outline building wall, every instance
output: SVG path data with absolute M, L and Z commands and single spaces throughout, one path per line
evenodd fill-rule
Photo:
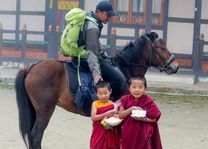
M 208 11 L 207 13 L 208 0 L 202 0 L 202 14 L 201 18 L 204 19 L 208 20 Z M 208 23 L 206 24 L 201 24 L 201 33 L 205 34 L 204 35 L 204 40 L 207 41 L 208 41 Z M 208 52 L 208 45 L 205 45 L 204 47 L 204 51 L 207 52 Z
M 27 30 L 32 31 L 40 31 L 44 32 L 45 30 L 45 16 L 43 15 L 37 15 L 39 16 L 33 15 L 35 16 L 29 15 L 20 15 L 20 24 L 19 29 L 21 30 L 25 23 L 27 26 Z M 23 11 L 41 12 L 45 12 L 46 10 L 46 2 L 43 0 L 21 0 L 20 10 Z M 43 41 L 44 39 L 44 35 L 28 35 L 27 38 L 28 40 L 32 40 Z
M 13 14 L 0 14 L 0 22 L 2 25 L 3 29 L 8 30 L 15 30 L 16 24 L 16 16 Z M 0 10 L 3 11 L 15 11 L 16 9 L 16 1 L 12 0 L 6 0 L 8 1 L 3 1 L 3 5 L 2 3 L 1 1 Z M 4 33 L 3 38 L 10 39 L 15 39 L 15 35 L 13 34 L 5 34 Z
M 0 17 L 0 22 L 2 25 L 4 30 L 16 30 L 17 25 L 16 22 L 16 14 L 17 4 L 16 0 L 9 0 L 2 2 L 5 4 L 0 5 L 0 10 L 3 11 L 10 11 L 9 14 L 1 14 Z M 45 30 L 45 16 L 43 15 L 26 15 L 20 14 L 19 30 L 23 29 L 24 24 L 28 25 L 27 26 L 27 30 L 32 31 L 39 31 L 44 32 Z M 31 12 L 29 13 L 36 12 L 41 12 L 45 13 L 46 9 L 46 2 L 43 0 L 20 0 L 20 11 L 23 12 Z M 44 40 L 44 35 L 28 35 L 27 39 L 30 40 Z M 13 33 L 4 33 L 3 39 L 15 39 L 15 34 Z
M 11 11 L 16 10 L 16 0 L 9 0 L 3 1 L 4 0 L 1 1 L 0 10 L 2 11 L 6 11 L 10 10 Z
M 171 52 L 182 54 L 190 54 L 192 53 L 193 39 L 193 24 L 189 23 L 180 23 L 170 22 L 168 23 L 167 40 L 167 45 L 170 50 L 171 48 Z
M 184 22 L 168 22 L 167 39 L 168 47 L 173 48 L 175 53 L 184 54 L 192 54 L 193 46 L 194 25 L 195 10 L 196 12 L 198 8 L 195 8 L 195 0 L 182 0 L 184 1 L 178 0 L 169 0 L 169 8 L 168 17 L 172 17 L 182 19 L 190 19 L 194 20 L 190 23 Z M 201 17 L 202 21 L 204 19 L 208 20 L 208 15 L 207 11 L 208 1 L 206 0 L 202 0 Z M 204 34 L 204 40 L 208 42 L 208 23 L 201 23 L 200 29 L 200 33 Z M 208 53 L 208 47 L 206 44 L 204 47 L 204 51 Z
M 194 15 L 196 10 L 195 7 L 195 0 L 169 0 L 168 18 L 167 29 L 167 41 L 168 47 L 172 52 L 182 54 L 180 53 L 187 54 L 191 54 L 193 49 L 194 24 Z M 0 11 L 11 11 L 11 14 L 0 14 L 0 21 L 3 25 L 4 30 L 16 30 L 16 17 L 15 13 L 16 9 L 16 0 L 8 0 L 3 2 L 4 4 L 0 6 Z M 19 30 L 21 30 L 24 24 L 28 25 L 27 26 L 27 30 L 30 31 L 45 32 L 45 20 L 49 19 L 44 17 L 46 15 L 41 15 L 33 16 L 25 14 L 26 15 L 20 14 Z M 20 0 L 20 11 L 33 13 L 34 12 L 41 12 L 46 13 L 46 0 Z M 141 35 L 144 30 L 135 30 L 135 28 L 131 28 L 125 27 L 126 28 L 116 27 L 118 36 L 130 37 L 134 37 L 136 35 Z M 102 0 L 84 0 L 84 9 L 88 12 L 92 10 L 94 11 L 97 4 Z M 206 10 L 206 6 L 208 6 L 208 0 L 202 0 L 202 19 L 208 19 L 208 14 Z M 208 41 L 208 24 L 203 24 L 202 22 L 200 32 L 205 35 L 205 40 Z M 44 35 L 28 35 L 28 40 L 44 40 Z M 126 45 L 129 40 L 123 39 L 117 39 L 117 45 L 122 46 Z M 5 33 L 3 38 L 10 39 L 15 39 L 15 35 L 10 33 Z M 175 22 L 168 19 L 173 17 L 175 20 L 179 19 L 188 19 L 193 21 L 188 22 L 182 21 Z M 104 25 L 102 35 L 107 35 L 108 29 L 108 25 Z M 161 38 L 163 35 L 163 30 L 152 30 L 157 32 Z M 101 39 L 102 44 L 107 44 L 107 39 Z M 205 49 L 208 49 L 208 47 L 205 46 Z
M 208 0 L 202 0 L 202 19 L 208 19 L 208 11 L 207 13 Z
M 20 0 L 21 4 L 20 2 L 21 6 L 20 4 L 20 9 L 23 11 L 45 11 L 46 5 L 46 1 L 44 0 Z
M 182 54 L 180 53 L 187 54 L 191 54 L 192 52 L 193 43 L 194 25 L 193 23 L 173 22 L 168 22 L 167 31 L 167 44 L 170 49 L 174 51 L 174 53 L 177 53 Z M 182 0 L 184 1 L 178 0 L 170 0 L 169 3 L 169 8 L 168 17 L 179 18 L 179 19 L 184 18 L 194 19 L 195 7 L 195 0 Z
M 193 20 L 194 16 L 195 0 L 169 0 L 169 9 L 168 16 L 171 17 L 187 18 L 192 18 Z

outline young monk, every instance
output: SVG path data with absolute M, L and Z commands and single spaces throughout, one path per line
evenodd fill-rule
M 91 118 L 93 122 L 93 128 L 90 143 L 90 149 L 119 149 L 120 147 L 120 137 L 118 131 L 116 127 L 111 127 L 110 129 L 106 129 L 101 123 L 101 122 L 105 117 L 109 117 L 113 115 L 115 111 L 114 110 L 114 104 L 113 102 L 109 100 L 111 92 L 110 84 L 107 82 L 103 81 L 99 81 L 96 85 L 96 93 L 98 97 L 98 100 L 94 101 L 92 105 L 91 116 Z
M 146 85 L 146 78 L 137 77 L 135 78 L 131 78 L 129 81 L 129 90 L 130 94 L 126 95 L 121 98 L 121 104 L 119 112 L 119 117 L 120 119 L 124 119 L 123 124 L 121 130 L 121 148 L 124 149 L 162 149 L 162 146 L 159 133 L 157 122 L 159 120 L 161 113 L 157 106 L 156 105 L 153 101 L 152 98 L 145 93 Z M 131 114 L 132 114 L 132 110 L 138 110 L 146 110 L 146 116 L 144 117 L 132 117 Z

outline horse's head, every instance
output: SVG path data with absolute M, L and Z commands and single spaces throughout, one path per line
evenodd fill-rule
M 151 66 L 155 66 L 157 68 L 162 72 L 166 72 L 168 74 L 172 74 L 176 73 L 179 67 L 178 68 L 178 64 L 175 60 L 175 56 L 172 54 L 170 52 L 167 48 L 165 41 L 163 39 L 159 38 L 158 37 L 157 33 L 153 32 L 149 33 L 146 33 L 146 37 L 152 42 L 152 51 L 151 62 Z
M 175 57 L 167 49 L 165 41 L 162 39 L 158 39 L 158 34 L 154 32 L 148 32 L 135 40 L 134 42 L 131 42 L 127 45 L 126 45 L 122 51 L 118 52 L 117 57 L 116 55 L 118 66 L 119 64 L 120 68 L 127 78 L 138 76 L 144 76 L 148 68 L 149 67 L 153 66 L 157 68 L 162 72 L 164 71 L 168 74 L 173 74 L 177 72 L 178 68 L 178 64 L 175 60 Z

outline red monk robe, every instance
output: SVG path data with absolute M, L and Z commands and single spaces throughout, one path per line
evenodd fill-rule
M 105 129 L 103 125 L 101 125 L 101 121 L 100 120 L 98 121 L 94 121 L 93 124 L 93 129 L 90 142 L 90 149 L 119 149 L 120 147 L 120 138 L 117 127 L 113 127 L 112 129 Z M 101 114 L 114 109 L 114 106 L 113 102 L 109 101 L 108 102 L 104 104 L 97 100 L 96 103 L 97 113 L 95 114 Z
M 129 115 L 123 122 L 122 128 L 121 143 L 122 149 L 162 149 L 162 146 L 158 127 L 157 122 L 152 123 L 148 122 L 139 121 L 134 119 Z M 146 95 L 142 95 L 138 100 L 135 100 L 132 95 L 127 95 L 122 97 L 121 102 L 122 105 L 124 109 L 127 109 L 133 106 L 137 106 L 142 108 L 147 111 L 146 117 L 151 119 L 155 119 L 159 120 L 161 114 L 160 111 L 156 105 L 150 97 Z

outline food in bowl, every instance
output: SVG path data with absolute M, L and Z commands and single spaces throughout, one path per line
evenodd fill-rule
M 116 116 L 112 116 L 108 118 L 107 117 L 104 119 L 106 123 L 107 122 L 110 126 L 118 126 L 122 121 L 122 119 L 120 119 Z

